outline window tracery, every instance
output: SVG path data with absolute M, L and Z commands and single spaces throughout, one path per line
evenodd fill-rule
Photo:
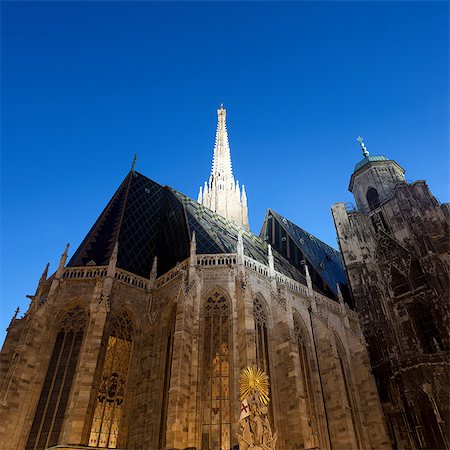
M 253 308 L 255 325 L 256 333 L 256 358 L 258 367 L 269 375 L 269 358 L 268 349 L 267 326 L 267 318 L 264 306 L 259 298 L 255 298 L 253 302 Z
M 253 301 L 253 308 L 256 337 L 256 360 L 257 366 L 269 376 L 269 382 L 270 380 L 270 367 L 269 352 L 266 310 L 260 298 L 255 298 Z M 274 423 L 273 416 L 273 408 L 272 406 L 273 402 L 269 402 L 269 415 L 271 423 Z M 271 389 L 269 384 L 269 397 L 271 397 Z
M 306 333 L 300 321 L 301 319 L 295 313 L 294 318 L 294 331 L 297 344 L 300 363 L 301 374 L 303 382 L 305 403 L 309 429 L 309 448 L 318 445 L 317 437 L 318 437 L 317 421 L 316 408 L 314 398 L 314 394 L 312 374 L 308 356 L 307 345 L 305 338 Z
M 87 312 L 78 304 L 67 313 L 61 323 L 55 342 L 39 400 L 26 446 L 27 450 L 31 449 L 38 450 L 47 448 L 57 444 L 75 372 L 88 317 Z
M 134 329 L 131 318 L 127 311 L 124 311 L 115 317 L 111 324 L 111 330 L 108 339 L 107 346 L 100 383 L 96 399 L 96 403 L 89 441 L 89 446 L 105 448 L 117 448 L 119 434 L 129 369 L 129 364 L 132 348 Z
M 230 406 L 230 330 L 231 324 L 229 306 L 229 302 L 220 292 L 215 292 L 208 298 L 204 307 L 204 325 L 203 348 L 202 377 L 202 414 L 202 436 L 201 449 L 229 449 L 231 445 L 230 435 L 231 431 Z

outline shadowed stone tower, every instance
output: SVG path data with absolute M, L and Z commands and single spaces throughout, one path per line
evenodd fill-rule
M 449 227 L 448 204 L 441 205 L 431 193 L 424 181 L 407 182 L 404 177 L 404 170 L 398 163 L 383 156 L 371 156 L 360 138 L 364 159 L 357 164 L 351 177 L 349 189 L 355 197 L 357 210 L 342 203 L 335 204 L 332 209 L 340 247 L 357 310 L 361 315 L 363 329 L 368 345 L 372 368 L 376 379 L 380 396 L 387 419 L 393 445 L 399 448 L 448 449 L 449 427 L 449 309 Z
M 46 268 L 24 317 L 13 316 L 1 354 L 0 391 L 1 404 L 0 440 L 2 450 L 118 448 L 133 450 L 236 450 L 240 415 L 239 376 L 243 368 L 257 366 L 269 376 L 271 401 L 265 418 L 276 433 L 278 450 L 323 449 L 390 449 L 389 441 L 357 314 L 344 302 L 347 284 L 340 253 L 269 209 L 260 238 L 248 230 L 245 201 L 233 179 L 225 123 L 225 110 L 221 107 L 213 168 L 209 184 L 198 202 L 167 186 L 162 186 L 134 170 L 134 165 L 66 265 L 69 248 L 65 249 L 56 272 L 49 276 Z

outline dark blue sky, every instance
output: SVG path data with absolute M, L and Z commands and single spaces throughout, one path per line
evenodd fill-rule
M 448 2 L 386 2 L 219 3 L 83 2 L 2 2 L 2 268 L 2 308 L 0 332 L 4 331 L 16 306 L 24 312 L 45 264 L 49 261 L 53 272 L 66 242 L 71 242 L 72 254 L 130 168 L 134 152 L 138 153 L 137 170 L 162 184 L 168 184 L 196 199 L 199 186 L 209 177 L 216 122 L 216 109 L 222 101 L 228 110 L 228 126 L 235 175 L 247 188 L 252 231 L 258 234 L 267 206 L 272 208 L 333 246 L 337 246 L 330 208 L 334 202 L 353 200 L 346 187 L 355 164 L 362 158 L 355 137 L 362 135 L 371 154 L 383 154 L 398 161 L 407 171 L 407 179 L 427 179 L 433 193 L 442 201 L 448 201 L 448 125 L 449 117 Z

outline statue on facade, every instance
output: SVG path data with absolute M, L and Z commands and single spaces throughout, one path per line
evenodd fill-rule
M 240 379 L 240 396 L 241 402 L 240 427 L 240 431 L 237 435 L 240 450 L 275 450 L 277 439 L 277 432 L 273 433 L 271 427 L 269 419 L 269 410 L 268 405 L 270 401 L 269 396 L 269 376 L 260 369 L 252 367 L 247 367 L 241 372 Z

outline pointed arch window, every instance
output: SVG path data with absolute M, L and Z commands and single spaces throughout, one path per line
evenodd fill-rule
M 368 346 L 369 354 L 372 366 L 377 365 L 381 361 L 388 356 L 389 352 L 388 349 L 388 345 L 386 339 L 385 334 L 381 328 L 379 328 L 371 331 L 371 332 L 366 338 Z
M 121 421 L 123 412 L 126 387 L 128 379 L 129 365 L 132 349 L 134 330 L 132 321 L 127 311 L 123 311 L 112 320 L 110 330 L 100 383 L 95 402 L 95 411 L 90 433 L 89 446 L 104 448 L 117 448 Z
M 409 277 L 412 282 L 414 289 L 417 289 L 425 285 L 426 283 L 425 275 L 424 274 L 419 261 L 417 259 L 413 258 L 411 262 L 410 269 L 410 275 Z
M 417 337 L 424 353 L 434 353 L 444 349 L 442 340 L 432 313 L 429 307 L 422 302 L 418 302 L 412 306 L 412 316 Z
M 266 312 L 261 300 L 259 298 L 255 298 L 253 302 L 253 308 L 255 325 L 256 333 L 256 358 L 258 367 L 262 370 L 269 375 L 270 371 L 269 366 L 268 335 L 267 334 L 267 319 Z
M 36 450 L 45 449 L 57 444 L 75 372 L 83 338 L 88 319 L 88 313 L 80 306 L 76 306 L 65 315 L 58 332 L 42 389 L 26 446 L 27 450 L 32 449 Z
M 202 401 L 201 410 L 201 422 L 202 426 L 201 433 L 201 449 L 223 449 L 231 449 L 230 388 L 230 333 L 231 323 L 229 302 L 220 292 L 216 292 L 207 299 L 203 312 L 204 316 L 203 351 L 201 394 Z
M 268 342 L 267 319 L 266 310 L 261 299 L 255 298 L 253 301 L 253 308 L 256 337 L 256 358 L 257 366 L 269 376 L 269 380 L 271 380 L 270 375 L 269 347 Z M 272 400 L 269 404 L 269 417 L 272 424 L 274 423 Z M 269 397 L 272 398 L 272 393 L 271 384 L 269 384 Z
M 370 209 L 375 209 L 380 206 L 380 202 L 378 193 L 376 189 L 374 188 L 369 188 L 366 194 L 366 198 Z
M 316 411 L 316 407 L 314 399 L 314 392 L 312 374 L 308 354 L 308 347 L 305 338 L 307 335 L 306 331 L 302 325 L 300 317 L 296 314 L 294 314 L 294 329 L 295 337 L 298 348 L 301 374 L 303 382 L 305 403 L 307 417 L 309 429 L 309 435 L 310 446 L 318 444 L 318 424 Z
M 171 375 L 171 371 L 173 355 L 174 336 L 175 332 L 176 314 L 176 307 L 175 305 L 168 321 L 167 334 L 165 345 L 166 345 L 164 382 L 163 389 L 163 394 L 160 427 L 159 444 L 158 448 L 165 448 L 167 425 L 168 403 Z
M 401 273 L 395 266 L 391 266 L 391 284 L 394 295 L 397 296 L 403 295 L 411 290 L 410 285 L 406 276 Z

